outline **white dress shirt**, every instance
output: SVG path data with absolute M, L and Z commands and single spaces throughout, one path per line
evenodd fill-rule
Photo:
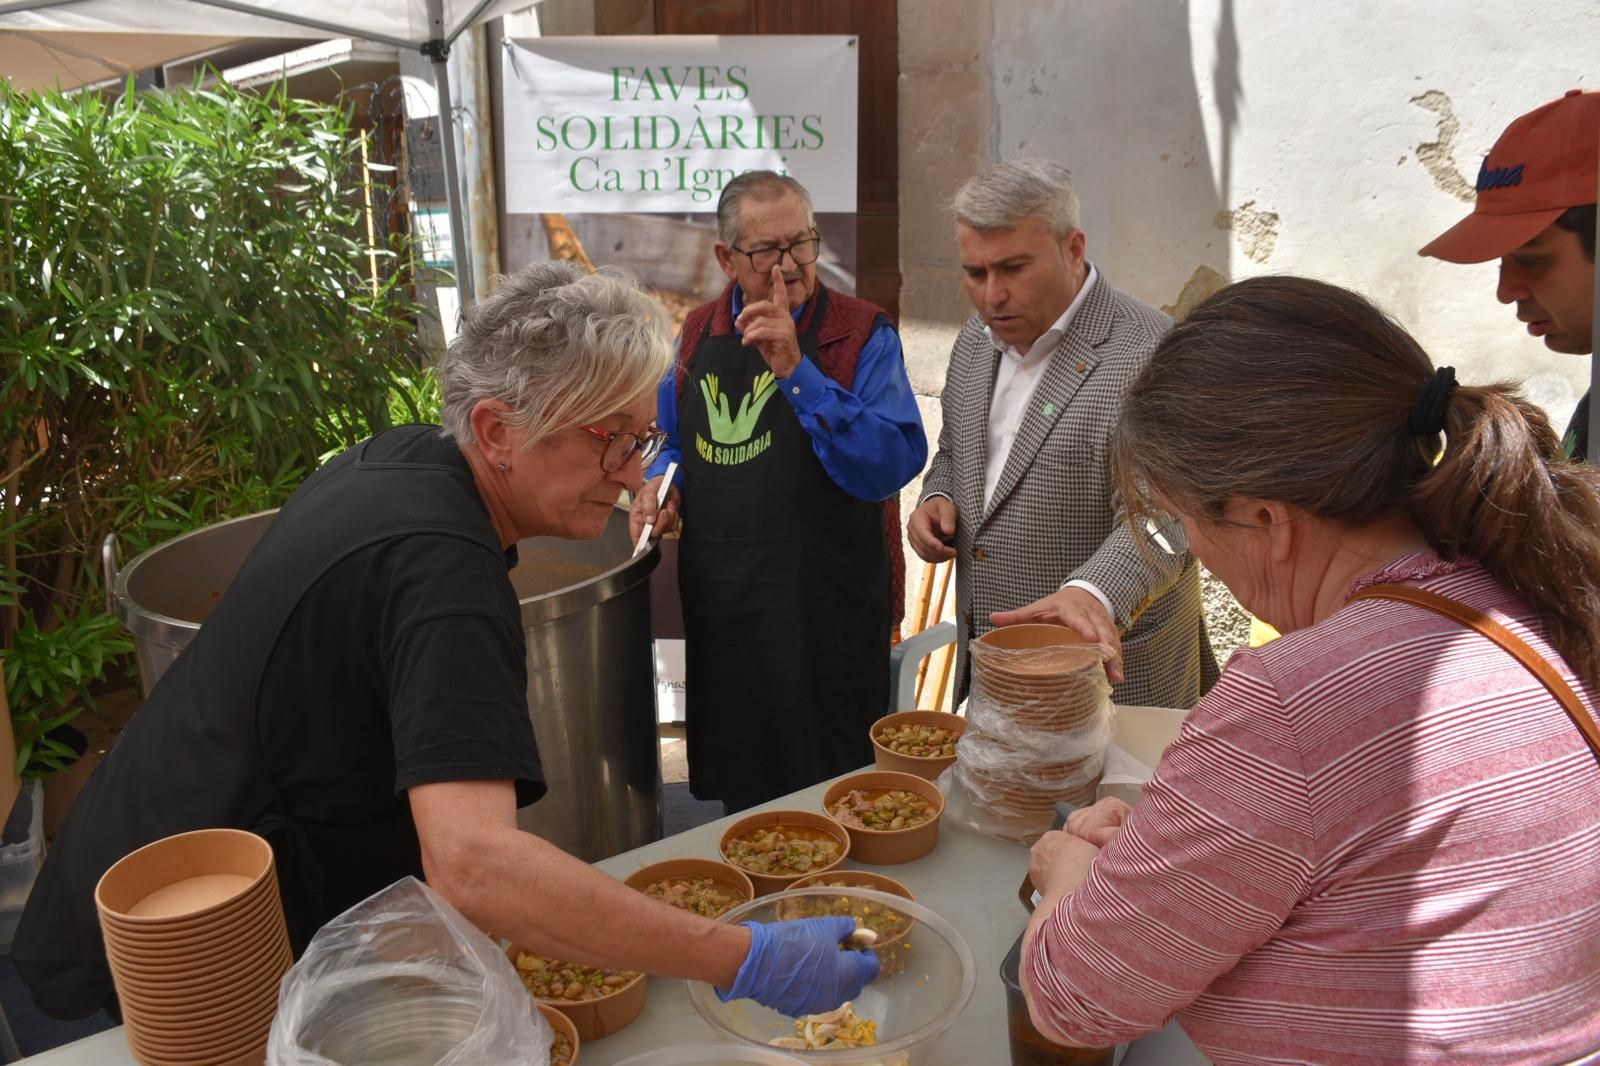
M 1049 364 L 1049 360 L 1098 277 L 1098 273 L 1091 262 L 1084 282 L 1065 311 L 1024 353 L 1011 345 L 997 344 L 1000 355 L 988 419 L 987 458 L 984 485 L 985 510 L 991 505 L 993 496 L 1035 391 Z M 1114 619 L 1115 613 L 1108 597 L 1091 582 L 1071 579 L 1062 586 L 1082 588 L 1093 595 Z
M 1049 364 L 1050 358 L 1098 277 L 1094 265 L 1090 265 L 1084 282 L 1065 311 L 1024 353 L 1011 345 L 997 344 L 1000 358 L 992 395 L 988 424 L 987 457 L 984 484 L 985 510 L 989 506 L 1013 444 L 1024 420 L 1030 401 Z M 992 341 L 994 335 L 985 327 Z

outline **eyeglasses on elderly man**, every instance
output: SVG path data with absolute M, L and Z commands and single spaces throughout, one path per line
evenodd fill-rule
M 754 270 L 765 273 L 780 264 L 784 255 L 788 254 L 796 266 L 805 266 L 815 263 L 819 257 L 821 237 L 815 236 L 785 245 L 769 245 L 746 250 L 731 242 L 729 247 L 734 251 L 747 256 Z

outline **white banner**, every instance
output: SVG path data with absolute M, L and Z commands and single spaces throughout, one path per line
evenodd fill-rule
M 512 213 L 573 212 L 713 212 L 722 186 L 736 174 L 758 168 L 791 174 L 810 191 L 817 212 L 855 212 L 856 200 L 858 46 L 853 36 L 638 36 L 540 39 L 505 43 L 504 96 L 507 210 Z

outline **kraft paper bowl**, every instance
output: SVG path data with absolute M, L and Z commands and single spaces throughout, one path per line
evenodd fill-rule
M 103 920 L 132 930 L 140 927 L 161 932 L 205 924 L 265 889 L 264 882 L 275 877 L 271 846 L 261 837 L 243 830 L 212 828 L 173 835 L 143 846 L 114 863 L 97 883 L 94 896 Z M 218 874 L 246 879 L 236 890 L 225 895 L 199 893 L 179 912 L 145 916 L 133 912 L 146 900 L 160 892 Z
M 646 1003 L 648 979 L 640 972 L 630 981 L 608 994 L 588 999 L 576 1001 L 540 998 L 534 1000 L 541 1008 L 548 1007 L 558 1012 L 571 1022 L 578 1036 L 585 1041 L 597 1040 L 621 1030 L 638 1017 Z M 505 951 L 514 968 L 518 954 L 526 952 L 512 944 Z
M 581 1041 L 575 1025 L 566 1015 L 543 1002 L 538 1002 L 537 1006 L 541 1014 L 556 1032 L 564 1036 L 571 1045 L 572 1052 L 566 1066 L 578 1066 L 580 1057 Z
M 915 903 L 917 899 L 908 887 L 896 879 L 875 871 L 848 869 L 840 869 L 799 880 L 789 891 L 811 888 L 831 888 L 839 895 L 821 906 L 795 907 L 795 916 L 802 917 L 839 912 L 861 919 L 868 917 L 865 913 L 857 913 L 848 904 L 861 902 L 850 893 L 857 889 L 865 889 L 897 896 Z M 880 935 L 873 945 L 873 949 L 880 959 L 881 973 L 897 973 L 904 964 L 900 959 L 905 953 L 902 949 L 915 922 L 908 914 L 896 910 L 905 920 L 904 926 L 890 935 Z M 810 896 L 808 903 L 823 903 Z M 845 908 L 837 905 L 842 902 L 846 903 Z
M 755 889 L 750 879 L 743 870 L 729 863 L 699 858 L 680 858 L 653 863 L 640 868 L 624 880 L 627 885 L 643 893 L 649 885 L 660 881 L 692 878 L 712 880 L 738 897 L 728 909 L 755 898 Z
M 851 848 L 851 837 L 842 825 L 822 814 L 805 810 L 771 810 L 749 815 L 736 821 L 723 834 L 719 843 L 719 852 L 728 864 L 740 870 L 749 878 L 758 897 L 788 888 L 798 879 L 833 869 L 843 863 Z M 831 862 L 791 874 L 768 874 L 744 868 L 729 858 L 728 850 L 730 842 L 755 830 L 774 826 L 787 826 L 818 831 L 829 836 L 839 844 L 840 854 Z
M 933 781 L 955 761 L 956 756 L 913 756 L 892 750 L 878 740 L 879 733 L 886 728 L 893 729 L 908 725 L 943 728 L 955 733 L 958 745 L 967 724 L 966 719 L 958 715 L 933 711 L 906 711 L 888 715 L 873 723 L 870 733 L 874 752 L 875 767 L 880 770 L 908 773 Z
M 850 837 L 850 855 L 855 861 L 873 865 L 895 865 L 915 860 L 931 851 L 937 843 L 940 822 L 944 809 L 944 796 L 932 781 L 911 774 L 876 770 L 851 775 L 838 781 L 827 790 L 822 801 L 823 812 L 844 826 Z M 899 830 L 857 828 L 838 819 L 832 812 L 834 805 L 853 790 L 869 791 L 891 789 L 910 792 L 929 800 L 933 806 L 933 815 L 926 821 Z

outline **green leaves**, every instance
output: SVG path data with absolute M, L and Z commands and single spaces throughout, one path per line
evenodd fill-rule
M 133 652 L 133 646 L 114 618 L 86 606 L 71 615 L 57 608 L 51 627 L 42 627 L 26 615 L 5 658 L 5 682 L 12 701 L 12 722 L 18 750 L 18 773 L 35 777 L 62 767 L 76 755 L 71 749 L 49 737 L 49 733 L 74 719 L 89 700 L 85 687 L 103 674 L 111 658 Z
M 130 647 L 118 624 L 103 612 L 97 549 L 105 534 L 115 532 L 123 558 L 190 528 L 277 505 L 328 454 L 394 421 L 436 418 L 437 398 L 417 347 L 409 279 L 398 273 L 413 259 L 403 240 L 378 250 L 382 275 L 374 293 L 362 193 L 390 176 L 360 166 L 360 140 L 343 108 L 288 98 L 281 86 L 250 96 L 222 84 L 204 91 L 139 93 L 130 81 L 122 95 L 21 93 L 0 81 L 0 653 L 21 747 L 36 773 L 58 755 L 43 724 L 70 714 L 108 677 L 124 669 Z

